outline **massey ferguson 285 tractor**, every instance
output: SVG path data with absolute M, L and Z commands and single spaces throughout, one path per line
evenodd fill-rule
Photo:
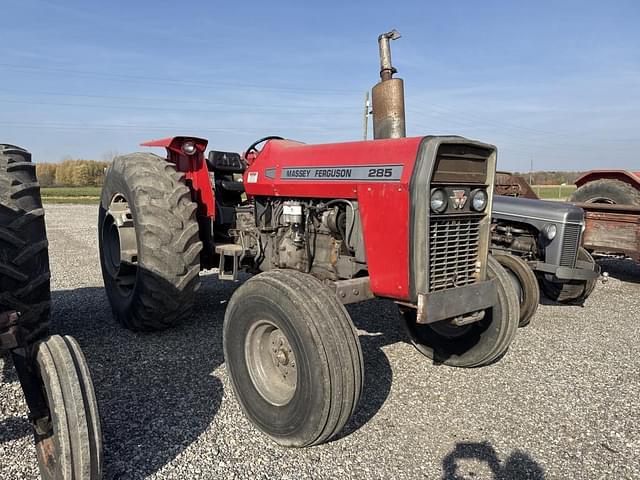
M 358 336 L 344 304 L 380 297 L 397 302 L 415 347 L 435 362 L 462 367 L 477 367 L 496 361 L 507 351 L 519 324 L 519 305 L 514 285 L 501 265 L 489 254 L 492 197 L 496 164 L 496 147 L 456 136 L 404 138 L 403 81 L 393 76 L 388 43 L 398 32 L 380 35 L 381 81 L 373 89 L 374 129 L 376 140 L 313 146 L 278 137 L 265 137 L 251 144 L 243 154 L 211 150 L 205 157 L 206 139 L 178 137 L 143 144 L 166 148 L 167 157 L 141 152 L 116 158 L 106 174 L 99 215 L 99 239 L 104 283 L 116 319 L 133 330 L 165 329 L 189 316 L 202 269 L 218 268 L 219 280 L 236 280 L 240 271 L 255 274 L 236 290 L 227 307 L 222 333 L 226 365 L 237 399 L 250 421 L 281 445 L 301 447 L 322 443 L 340 431 L 354 411 L 363 387 L 363 358 Z

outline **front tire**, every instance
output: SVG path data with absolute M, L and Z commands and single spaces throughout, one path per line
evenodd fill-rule
M 85 358 L 74 338 L 55 335 L 36 345 L 36 364 L 50 413 L 48 421 L 35 424 L 35 447 L 41 477 L 46 480 L 97 480 L 102 478 L 102 435 L 98 409 L 93 386 Z
M 190 315 L 195 293 L 199 286 L 199 255 L 202 248 L 196 216 L 196 205 L 191 198 L 191 192 L 185 183 L 184 174 L 176 171 L 175 165 L 154 154 L 137 153 L 115 158 L 107 173 L 102 191 L 99 219 L 99 242 L 102 272 L 107 294 L 115 317 L 125 327 L 139 331 L 161 330 L 171 327 Z
M 455 326 L 446 320 L 428 324 L 417 324 L 415 310 L 402 311 L 402 317 L 411 342 L 419 352 L 431 359 L 436 363 L 466 368 L 483 366 L 492 363 L 504 355 L 515 336 L 520 321 L 518 297 L 511 279 L 506 271 L 494 257 L 489 254 L 487 266 L 487 278 L 496 280 L 498 302 L 495 306 L 485 311 L 485 316 L 482 320 L 463 326 Z
M 551 276 L 540 274 L 539 279 L 540 287 L 544 295 L 551 300 L 562 303 L 568 303 L 583 304 L 595 289 L 597 282 L 597 278 L 586 280 L 574 280 L 563 283 L 553 280 Z M 591 264 L 595 266 L 595 261 L 586 249 L 580 247 L 578 251 L 577 259 Z
M 358 402 L 363 386 L 363 363 L 361 347 L 355 329 L 345 308 L 322 283 L 310 275 L 295 271 L 279 271 L 275 270 L 260 274 L 248 280 L 232 296 L 225 314 L 223 337 L 225 359 L 235 394 L 244 412 L 253 424 L 281 445 L 291 447 L 304 447 L 325 442 L 341 430 L 352 414 Z
M 539 305 L 540 299 L 540 290 L 536 276 L 528 264 L 519 257 L 509 254 L 498 253 L 494 255 L 497 261 L 505 268 L 511 279 L 518 295 L 520 310 L 520 317 L 519 326 L 523 327 L 529 324 Z

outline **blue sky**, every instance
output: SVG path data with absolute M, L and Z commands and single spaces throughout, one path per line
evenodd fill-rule
M 536 169 L 578 170 L 600 167 L 640 168 L 640 1 L 589 2 L 431 1 L 397 2 L 352 1 L 292 2 L 143 1 L 3 0 L 3 24 L 0 30 L 0 142 L 20 144 L 33 151 L 36 161 L 57 161 L 65 157 L 101 159 L 112 154 L 139 150 L 140 141 L 179 134 L 204 136 L 215 149 L 240 150 L 260 136 L 275 134 L 311 143 L 355 140 L 362 136 L 362 107 L 364 92 L 378 80 L 377 34 L 395 27 L 404 37 L 392 44 L 394 63 L 405 80 L 408 135 L 459 134 L 498 145 L 501 169 L 528 170 L 532 158 Z

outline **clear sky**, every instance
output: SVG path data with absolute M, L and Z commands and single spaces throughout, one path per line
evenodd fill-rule
M 206 137 L 213 148 L 239 151 L 258 137 L 273 134 L 312 143 L 346 141 L 362 137 L 363 94 L 378 80 L 377 34 L 396 27 L 403 37 L 392 44 L 394 63 L 405 80 L 408 135 L 457 134 L 497 144 L 501 169 L 528 170 L 532 158 L 536 169 L 574 170 L 601 167 L 640 168 L 640 1 L 418 1 L 407 2 L 345 1 L 155 1 L 3 0 L 0 34 L 0 142 L 20 144 L 33 152 L 37 161 L 57 161 L 65 157 L 102 159 L 112 154 L 139 150 L 140 141 L 180 134 Z

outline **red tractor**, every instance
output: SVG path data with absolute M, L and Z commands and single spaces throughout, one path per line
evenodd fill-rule
M 251 144 L 243 154 L 219 151 L 206 152 L 207 140 L 181 136 L 144 144 L 166 148 L 167 157 L 141 152 L 116 158 L 106 174 L 99 215 L 99 239 L 105 287 L 116 319 L 134 331 L 170 328 L 190 314 L 202 269 L 218 268 L 219 280 L 236 280 L 240 271 L 254 274 L 235 291 L 225 311 L 223 343 L 227 368 L 237 399 L 250 421 L 281 445 L 301 447 L 322 443 L 340 431 L 354 411 L 363 387 L 363 357 L 357 333 L 344 305 L 377 297 L 397 302 L 413 345 L 435 362 L 461 367 L 477 367 L 497 361 L 508 349 L 519 323 L 518 297 L 509 275 L 489 253 L 492 197 L 496 164 L 496 147 L 456 136 L 405 138 L 401 80 L 393 77 L 388 41 L 397 37 L 397 32 L 380 35 L 381 81 L 373 90 L 375 140 L 313 146 L 277 137 L 265 137 Z

